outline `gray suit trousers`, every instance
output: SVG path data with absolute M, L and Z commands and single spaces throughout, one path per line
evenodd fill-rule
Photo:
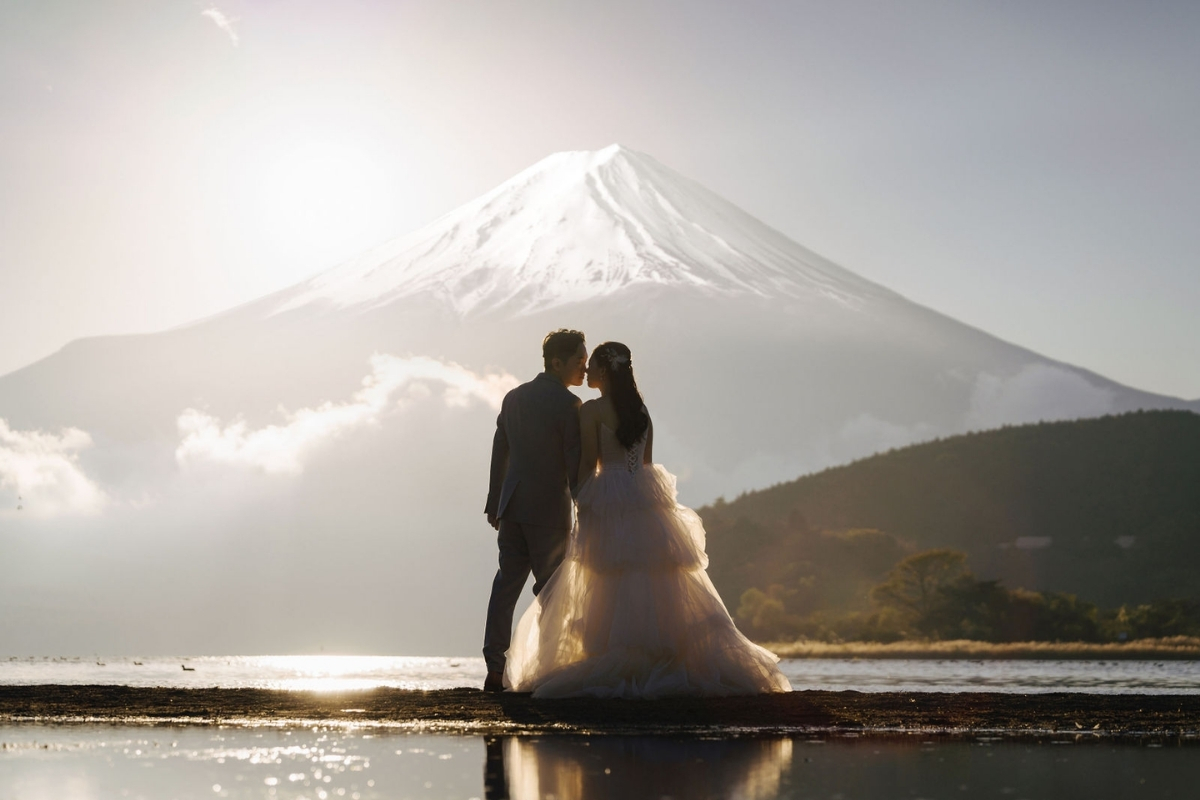
M 488 672 L 503 672 L 506 661 L 505 654 L 511 643 L 514 610 L 530 572 L 534 577 L 533 593 L 537 595 L 563 560 L 570 532 L 569 528 L 548 527 L 505 520 L 501 520 L 498 536 L 499 554 L 499 568 L 494 579 L 487 613 L 483 652 Z

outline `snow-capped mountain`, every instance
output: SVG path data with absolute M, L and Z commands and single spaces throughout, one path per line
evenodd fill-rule
M 656 426 L 655 456 L 680 477 L 681 500 L 695 505 L 916 440 L 1011 423 L 1098 415 L 1142 408 L 1193 408 L 1200 404 L 1140 392 L 1010 344 L 909 301 L 822 258 L 646 155 L 613 145 L 600 151 L 556 154 L 436 221 L 303 283 L 205 320 L 161 333 L 82 340 L 0 380 L 0 638 L 14 652 L 310 652 L 471 653 L 476 649 L 495 552 L 482 512 L 495 411 L 505 390 L 541 370 L 541 337 L 560 326 L 584 330 L 591 346 L 612 338 L 631 345 L 636 373 Z M 117 602 L 124 608 L 118 624 L 106 612 Z
M 614 145 L 599 151 L 566 152 L 552 155 L 486 194 L 412 234 L 398 238 L 304 284 L 279 306 L 280 312 L 327 300 L 339 308 L 385 305 L 397 299 L 425 294 L 443 301 L 462 314 L 503 309 L 520 315 L 574 303 L 584 303 L 637 286 L 693 289 L 717 295 L 801 296 L 816 294 L 847 303 L 884 291 L 791 241 L 713 193 L 642 154 Z

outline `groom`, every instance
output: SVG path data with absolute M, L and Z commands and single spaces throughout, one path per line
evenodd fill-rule
M 498 530 L 499 562 L 488 607 L 483 650 L 488 672 L 483 690 L 502 691 L 505 654 L 511 642 L 513 611 L 531 570 L 534 576 L 533 593 L 538 594 L 564 557 L 573 515 L 572 492 L 580 459 L 579 400 L 567 387 L 583 384 L 587 357 L 583 333 L 562 328 L 545 336 L 542 348 L 545 371 L 529 382 L 516 387 L 505 396 L 497 422 L 492 451 L 489 491 L 485 507 L 488 523 Z

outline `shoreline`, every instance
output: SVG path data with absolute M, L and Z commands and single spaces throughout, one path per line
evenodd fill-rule
M 972 640 L 873 642 L 847 642 L 835 643 L 805 640 L 790 642 L 764 642 L 760 644 L 784 659 L 840 659 L 1019 660 L 1153 660 L 1200 660 L 1200 637 L 1173 637 L 1163 639 L 1145 639 L 1122 643 L 1051 642 L 1032 641 L 1028 642 L 996 643 Z
M 478 735 L 536 733 L 581 734 L 698 734 L 724 736 L 791 733 L 890 736 L 916 734 L 928 736 L 1009 735 L 1040 738 L 1130 738 L 1163 737 L 1200 742 L 1200 695 L 932 693 L 864 693 L 853 691 L 799 691 L 783 694 L 719 698 L 674 698 L 659 700 L 602 700 L 592 699 L 536 700 L 525 694 L 487 694 L 475 688 L 425 691 L 378 689 L 349 692 L 316 692 L 258 689 L 196 689 L 41 685 L 33 686 L 0 686 L 0 725 L 89 723 L 147 725 L 354 726 Z

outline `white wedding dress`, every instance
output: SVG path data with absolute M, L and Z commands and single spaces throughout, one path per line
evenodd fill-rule
M 564 560 L 519 622 L 507 656 L 505 686 L 538 697 L 655 698 L 669 696 L 715 696 L 790 691 L 792 687 L 777 667 L 778 657 L 740 634 L 706 572 L 705 535 L 699 515 L 676 501 L 675 477 L 659 465 L 642 465 L 645 439 L 627 451 L 608 427 L 600 425 L 600 462 L 597 472 L 583 483 L 578 494 L 577 519 Z

